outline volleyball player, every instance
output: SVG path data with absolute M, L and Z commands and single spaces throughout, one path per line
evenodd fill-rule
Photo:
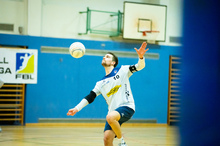
M 123 138 L 121 130 L 121 124 L 129 120 L 133 115 L 135 111 L 135 106 L 133 97 L 130 86 L 129 77 L 135 72 L 139 71 L 145 67 L 145 62 L 144 53 L 149 50 L 146 49 L 147 43 L 144 41 L 139 49 L 135 49 L 139 58 L 138 63 L 134 65 L 123 65 L 119 67 L 116 67 L 118 63 L 118 58 L 113 53 L 109 52 L 103 57 L 102 64 L 105 70 L 106 74 L 103 79 L 97 82 L 93 90 L 83 99 L 81 101 L 78 105 L 68 111 L 67 115 L 74 115 L 87 105 L 93 102 L 97 95 L 102 94 L 106 101 L 108 105 L 108 113 L 106 117 L 106 123 L 104 131 L 104 146 L 113 146 L 113 141 L 116 136 L 119 140 L 119 146 L 127 146 Z

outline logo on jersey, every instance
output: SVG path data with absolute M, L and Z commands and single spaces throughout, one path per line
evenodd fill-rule
M 122 86 L 121 85 L 117 85 L 111 89 L 107 94 L 108 98 L 109 97 L 114 94 L 117 93 L 118 89 Z
M 16 73 L 26 73 L 30 74 L 34 73 L 34 55 L 29 53 L 16 53 Z

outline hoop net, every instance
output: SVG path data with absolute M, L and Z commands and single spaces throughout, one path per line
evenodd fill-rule
M 147 42 L 150 43 L 151 43 L 155 44 L 158 34 L 159 36 L 159 31 L 143 31 L 142 33 L 143 37 L 146 37 L 147 38 Z

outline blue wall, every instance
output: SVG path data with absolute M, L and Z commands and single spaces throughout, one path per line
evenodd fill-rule
M 75 41 L 80 41 L 85 44 L 87 49 L 99 49 L 125 51 L 135 51 L 133 47 L 138 47 L 142 44 L 136 43 L 122 43 L 111 41 L 100 41 L 65 39 L 27 36 L 0 34 L 0 45 L 25 46 L 31 49 L 38 49 L 38 84 L 26 84 L 26 91 L 25 114 L 25 123 L 37 123 L 39 118 L 71 118 L 65 115 L 69 109 L 73 107 L 94 88 L 96 82 L 106 74 L 101 64 L 102 57 L 96 56 L 85 56 L 79 59 L 75 59 L 67 54 L 40 53 L 40 47 L 43 46 L 69 47 L 70 44 Z M 135 99 L 136 107 L 136 112 L 133 117 L 133 119 L 156 119 L 160 123 L 167 123 L 168 87 L 169 55 L 181 55 L 181 47 L 162 46 L 156 47 L 152 45 L 149 45 L 150 50 L 147 52 L 155 53 L 159 53 L 160 57 L 158 60 L 152 59 L 146 59 L 146 67 L 141 71 L 134 74 L 130 79 L 132 91 Z M 107 106 L 105 101 L 101 95 L 96 98 L 94 102 L 86 107 L 74 116 L 76 118 L 106 118 Z M 128 65 L 137 63 L 138 59 L 130 58 L 119 58 L 119 65 Z M 102 47 L 101 43 L 105 43 L 105 47 Z

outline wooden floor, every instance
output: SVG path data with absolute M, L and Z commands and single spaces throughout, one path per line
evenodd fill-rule
M 2 131 L 0 133 L 0 146 L 53 146 L 103 146 L 103 126 L 89 126 L 91 127 L 85 126 L 81 127 L 77 126 L 1 126 Z M 137 126 L 137 127 L 134 126 L 130 127 L 122 127 L 123 134 L 126 142 L 129 146 L 178 146 L 178 129 L 173 126 L 142 126 L 144 127 Z M 117 138 L 114 141 L 114 146 L 118 145 Z

